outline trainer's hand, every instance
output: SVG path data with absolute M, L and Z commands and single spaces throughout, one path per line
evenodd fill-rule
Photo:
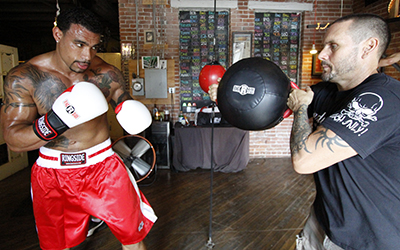
M 217 98 L 218 86 L 218 84 L 212 84 L 209 86 L 209 90 L 208 93 L 210 96 L 211 101 L 216 102 Z M 217 81 L 219 83 L 220 82 L 221 78 L 218 78 Z
M 310 87 L 306 87 L 305 91 L 298 89 L 292 89 L 287 102 L 287 106 L 294 112 L 297 112 L 300 107 L 300 106 L 304 104 L 308 106 L 312 101 L 313 99 L 314 93 L 311 89 Z
M 52 109 L 46 114 L 35 121 L 33 125 L 33 129 L 36 135 L 41 139 L 47 141 L 51 140 L 57 137 L 67 130 L 78 125 L 82 124 L 103 114 L 108 111 L 108 103 L 100 89 L 94 84 L 87 82 L 79 82 L 66 90 L 57 98 L 52 106 Z

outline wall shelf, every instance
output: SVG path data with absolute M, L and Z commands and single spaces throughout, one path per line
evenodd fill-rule
M 145 50 L 153 49 L 154 48 L 159 50 L 162 49 L 168 49 L 168 44 L 144 44 L 143 47 Z

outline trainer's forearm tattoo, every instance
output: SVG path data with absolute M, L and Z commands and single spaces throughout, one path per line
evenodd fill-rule
M 316 135 L 319 135 L 319 137 L 316 142 L 315 147 L 316 148 L 317 148 L 319 144 L 322 147 L 327 146 L 330 151 L 333 152 L 335 152 L 334 151 L 331 146 L 333 145 L 341 147 L 349 147 L 349 145 L 343 140 L 338 136 L 335 134 L 333 137 L 329 137 L 327 134 L 328 129 L 327 128 L 323 128 L 323 129 L 317 132 L 316 131 Z
M 308 120 L 307 109 L 307 105 L 301 105 L 299 109 L 294 114 L 294 119 L 290 140 L 290 147 L 292 155 L 297 154 L 299 151 L 304 150 L 309 153 L 311 153 L 307 148 L 306 143 L 308 136 L 311 134 L 312 130 Z

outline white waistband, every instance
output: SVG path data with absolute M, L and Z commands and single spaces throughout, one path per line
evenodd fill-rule
M 102 161 L 108 157 L 114 154 L 114 152 L 111 147 L 111 140 L 107 138 L 107 140 L 99 144 L 87 149 L 77 152 L 65 152 L 44 147 L 39 148 L 39 157 L 36 161 L 37 164 L 42 167 L 49 168 L 61 169 L 80 168 L 90 166 Z

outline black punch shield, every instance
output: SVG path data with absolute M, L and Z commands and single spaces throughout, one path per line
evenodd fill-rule
M 223 76 L 218 87 L 218 95 L 217 93 L 218 107 L 222 116 L 232 125 L 241 129 L 248 130 L 263 130 L 271 128 L 280 123 L 283 119 L 283 115 L 287 107 L 286 103 L 290 92 L 290 80 L 275 63 L 265 59 L 253 57 L 241 60 L 231 66 Z

